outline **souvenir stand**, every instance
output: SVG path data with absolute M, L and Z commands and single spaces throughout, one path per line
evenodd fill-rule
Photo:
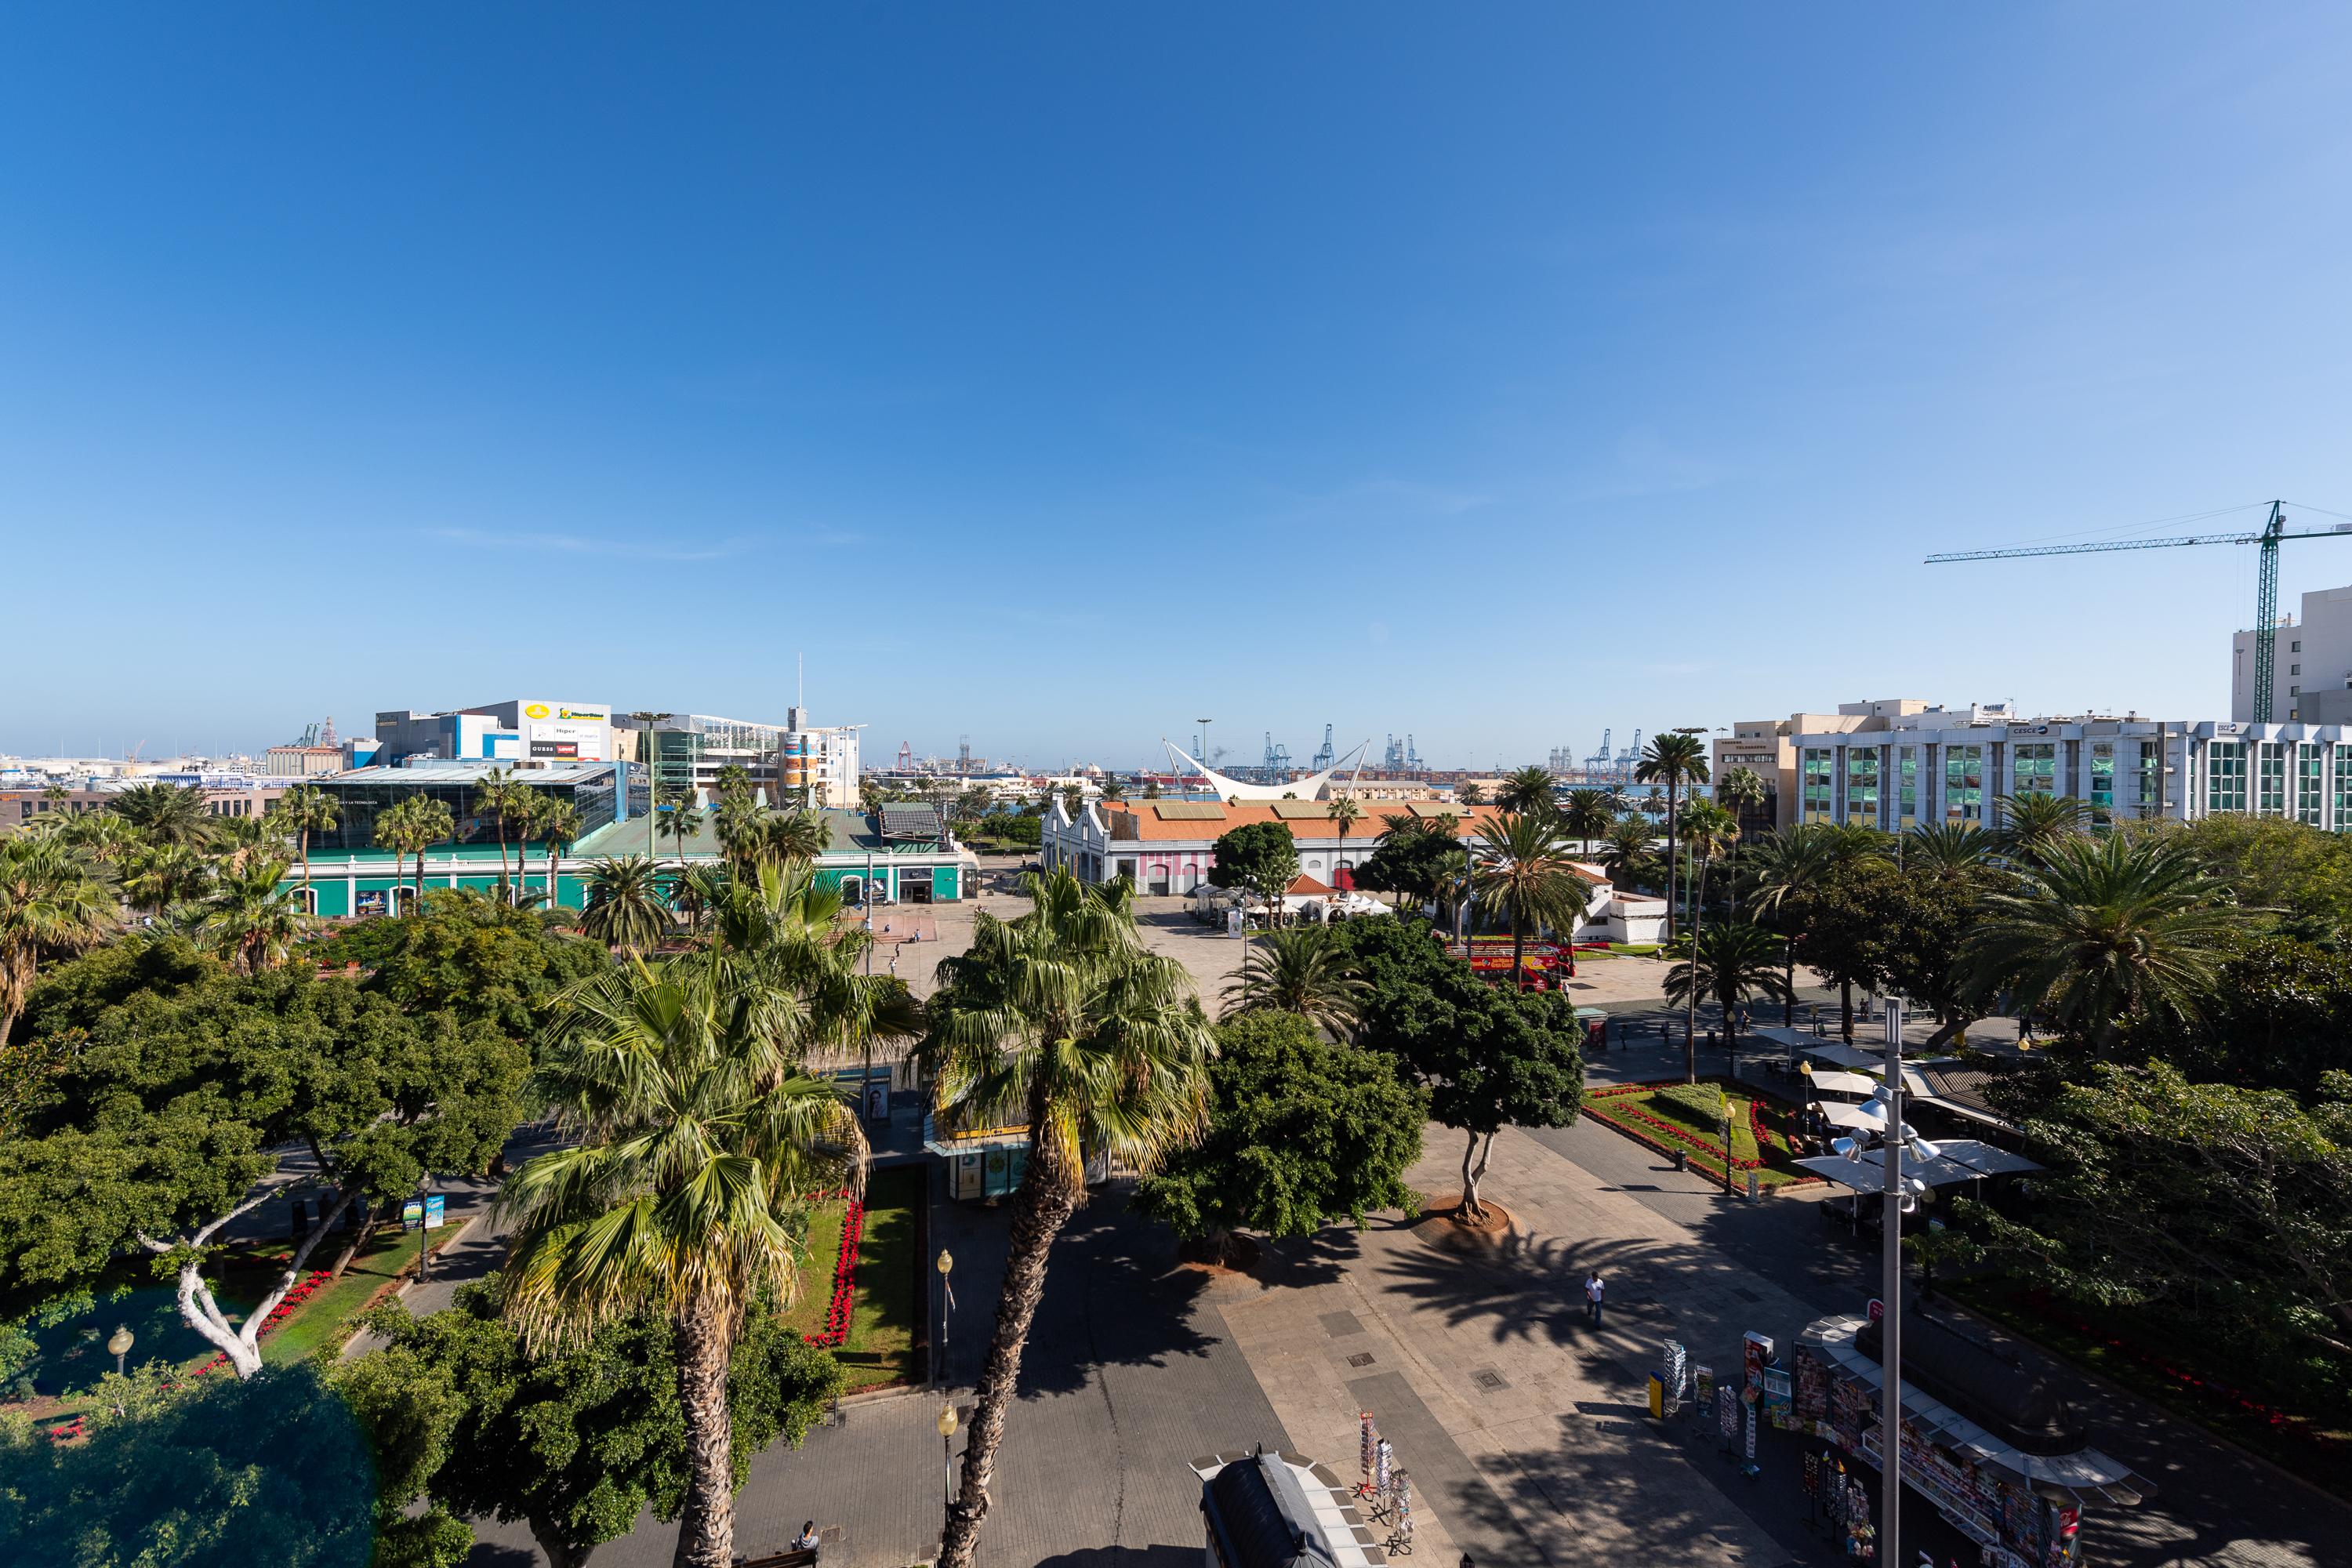
M 1986 1568 L 2072 1568 L 2080 1561 L 2079 1532 L 2086 1505 L 2134 1505 L 2154 1489 L 2123 1465 L 2088 1446 L 2082 1424 L 2045 1381 L 1999 1352 L 1914 1309 L 1906 1314 L 1901 1449 L 1904 1483 L 1981 1549 Z M 1852 1315 L 1816 1320 L 1799 1337 L 1787 1415 L 1768 1406 L 1768 1416 L 1819 1438 L 1874 1469 L 1881 1461 L 1878 1324 Z M 1825 1468 L 1822 1504 L 1833 1521 L 1867 1529 L 1868 1501 L 1875 1487 L 1832 1458 Z

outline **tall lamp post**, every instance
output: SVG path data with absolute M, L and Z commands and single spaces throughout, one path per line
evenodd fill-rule
M 126 1376 L 126 1362 L 128 1353 L 134 1344 L 134 1336 L 127 1325 L 119 1325 L 106 1342 L 106 1349 L 116 1357 L 118 1378 Z M 119 1387 L 116 1408 L 118 1417 L 125 1416 L 127 1411 Z
M 939 1360 L 939 1382 L 944 1385 L 951 1376 L 949 1357 L 949 1335 L 952 1309 L 952 1295 L 950 1279 L 953 1264 L 950 1252 L 942 1247 L 938 1256 L 934 1266 L 941 1280 L 943 1298 Z
M 936 1427 L 942 1438 L 943 1469 L 943 1510 L 952 1510 L 954 1492 L 952 1468 L 951 1441 L 958 1426 L 957 1415 L 952 1403 L 944 1403 L 936 1422 Z
M 1878 1562 L 1892 1564 L 1900 1550 L 1902 1379 L 1901 1338 L 1901 1220 L 1928 1184 L 1904 1171 L 1906 1154 L 1919 1163 L 1940 1159 L 1941 1149 L 1920 1137 L 1902 1121 L 1904 1091 L 1902 1071 L 1903 1014 L 1900 999 L 1888 998 L 1885 1008 L 1886 1035 L 1884 1085 L 1870 1097 L 1884 1119 L 1878 1142 L 1882 1159 L 1882 1381 L 1881 1442 L 1882 1493 Z M 1838 1139 L 1832 1147 L 1849 1159 L 1856 1158 L 1862 1146 L 1854 1138 Z

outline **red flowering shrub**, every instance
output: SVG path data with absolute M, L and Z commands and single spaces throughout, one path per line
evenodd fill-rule
M 835 1348 L 845 1342 L 851 1321 L 856 1274 L 865 1212 L 863 1201 L 845 1191 L 837 1195 L 846 1201 L 824 1330 L 803 1336 L 807 1343 Z

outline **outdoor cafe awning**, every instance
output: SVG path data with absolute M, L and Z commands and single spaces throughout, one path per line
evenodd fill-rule
M 1861 1074 L 1839 1070 L 1817 1071 L 1806 1075 L 1806 1080 L 1815 1092 L 1866 1096 L 1880 1087 L 1880 1079 Z
M 1993 1176 L 2045 1169 L 2026 1157 L 1973 1140 L 1949 1140 L 1937 1142 L 1938 1159 L 1925 1161 L 1906 1155 L 1903 1173 L 1936 1187 Z M 1857 1151 L 1853 1156 L 1833 1155 L 1801 1159 L 1795 1163 L 1835 1183 L 1866 1193 L 1883 1193 L 1885 1176 L 1882 1150 Z

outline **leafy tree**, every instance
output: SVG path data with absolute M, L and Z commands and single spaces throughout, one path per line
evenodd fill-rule
M 2020 1006 L 2041 1008 L 2104 1053 L 2125 1021 L 2138 1014 L 2193 1019 L 2212 997 L 2226 945 L 2247 929 L 2247 918 L 2194 858 L 2161 840 L 2137 843 L 2118 835 L 2101 839 L 2077 835 L 2056 845 L 2033 877 L 2013 890 L 1988 894 L 1961 949 L 1969 991 L 1980 998 L 2009 993 Z
M 1638 782 L 1664 784 L 1667 795 L 1667 928 L 1670 940 L 1677 930 L 1675 885 L 1678 864 L 1679 805 L 1681 791 L 1686 786 L 1709 782 L 1709 766 L 1706 745 L 1700 735 L 1671 731 L 1653 737 L 1634 773 Z
M 606 946 L 641 954 L 656 946 L 671 923 L 671 913 L 660 891 L 658 868 L 645 857 L 628 856 L 601 859 L 591 868 L 587 880 L 585 903 L 579 924 L 583 934 Z
M 1299 1016 L 1336 1037 L 1343 1037 L 1352 1029 L 1365 985 L 1349 970 L 1345 951 L 1335 939 L 1333 926 L 1309 925 L 1268 933 L 1245 953 L 1240 976 L 1224 993 L 1230 1016 L 1274 1011 Z
M 1483 1217 L 1479 1191 L 1496 1134 L 1506 1125 L 1564 1126 L 1578 1115 L 1582 1095 L 1582 1069 L 1572 1005 L 1561 993 L 1524 993 L 1487 985 L 1465 964 L 1447 956 L 1420 922 L 1359 921 L 1340 929 L 1370 987 L 1360 1013 L 1359 1045 L 1395 1055 L 1431 1092 L 1433 1119 L 1465 1132 L 1463 1217 Z
M 1683 960 L 1670 968 L 1664 987 L 1667 1000 L 1692 1005 L 1701 995 L 1717 1003 L 1723 1012 L 1727 1053 L 1736 1063 L 1738 1008 L 1748 997 L 1785 998 L 1788 985 L 1780 968 L 1785 940 L 1766 928 L 1746 921 L 1709 926 L 1696 933 Z M 1688 1082 L 1696 1082 L 1695 1044 L 1689 1046 Z
M 202 786 L 179 786 L 158 783 L 137 784 L 117 794 L 107 808 L 138 829 L 143 840 L 152 846 L 203 849 L 212 846 L 217 836 L 219 820 L 211 814 L 208 799 Z
M 79 1568 L 347 1568 L 371 1557 L 373 1481 L 367 1443 L 350 1414 L 312 1366 L 295 1364 L 250 1381 L 197 1378 L 167 1393 L 152 1373 L 121 1416 L 104 1398 L 87 1415 L 88 1436 L 80 1443 L 57 1444 L 22 1420 L 0 1423 L 0 1562 L 30 1564 L 70 1562 Z
M 2280 1342 L 2352 1337 L 2352 1075 L 2327 1074 L 2318 1103 L 2307 1109 L 2287 1093 L 2191 1082 L 2171 1065 L 2095 1066 L 2086 1081 L 2013 1084 L 2003 1100 L 2021 1115 L 2031 1147 L 2050 1169 L 2034 1179 L 2031 1213 L 2012 1219 L 1981 1204 L 1958 1205 L 1970 1234 L 1953 1233 L 1935 1252 L 1965 1263 L 1992 1260 L 2018 1277 L 2085 1303 L 2156 1308 L 2195 1331 Z
M 1517 815 L 1550 816 L 1556 811 L 1555 781 L 1548 769 L 1531 764 L 1512 771 L 1500 781 L 1496 795 L 1496 805 L 1504 812 Z
M 687 1468 L 677 1562 L 698 1568 L 727 1568 L 732 1558 L 736 1467 L 728 1384 L 730 1363 L 756 1302 L 791 1300 L 799 1284 L 796 1233 L 808 1196 L 861 1176 L 866 1147 L 856 1117 L 833 1083 L 798 1070 L 798 1039 L 782 1026 L 799 999 L 767 983 L 754 966 L 730 967 L 704 955 L 604 973 L 572 995 L 544 1042 L 532 1091 L 578 1142 L 536 1157 L 509 1178 L 499 1204 L 516 1226 L 506 1293 L 506 1312 L 535 1351 L 580 1344 L 607 1325 L 648 1310 L 668 1317 L 677 1334 L 676 1377 Z
M 606 1323 L 575 1344 L 537 1352 L 503 1319 L 494 1282 L 461 1288 L 453 1308 L 418 1320 L 395 1300 L 366 1318 L 387 1344 L 337 1371 L 336 1385 L 370 1436 L 381 1480 L 376 1512 L 385 1541 L 376 1558 L 380 1568 L 415 1568 L 462 1559 L 473 1533 L 461 1518 L 522 1521 L 554 1568 L 581 1568 L 598 1545 L 628 1532 L 644 1509 L 665 1521 L 678 1518 L 688 1494 L 687 1430 L 678 1392 L 677 1328 L 663 1314 L 644 1311 Z M 762 1303 L 753 1305 L 727 1366 L 733 1488 L 743 1485 L 751 1458 L 780 1436 L 795 1447 L 820 1420 L 845 1381 L 841 1365 L 827 1351 L 807 1344 Z
M 87 950 L 116 927 L 117 912 L 113 899 L 92 866 L 56 835 L 13 835 L 0 839 L 0 1051 L 5 1048 L 44 961 Z
M 2352 837 L 2283 818 L 2226 813 L 2208 816 L 2191 824 L 2137 822 L 2118 825 L 2119 834 L 2168 844 L 2199 861 L 2213 878 L 2229 888 L 2242 906 L 2275 911 L 2302 939 L 2342 945 L 2352 928 Z
M 26 1018 L 35 1037 L 74 1040 L 72 1054 L 55 1069 L 47 1102 L 26 1116 L 22 1135 L 0 1146 L 0 1288 L 69 1288 L 97 1279 L 119 1252 L 143 1247 L 177 1283 L 182 1317 L 246 1378 L 260 1370 L 257 1337 L 269 1310 L 299 1279 L 312 1249 L 352 1203 L 413 1194 L 424 1174 L 485 1171 L 523 1115 L 518 1093 L 529 1063 L 526 1047 L 488 1024 L 408 1016 L 387 998 L 299 967 L 241 977 L 176 937 L 131 937 L 61 967 L 35 994 Z M 240 1326 L 218 1308 L 205 1276 L 222 1227 L 282 1188 L 262 1185 L 286 1145 L 303 1145 L 338 1196 Z
M 1571 941 L 1589 898 L 1590 885 L 1574 868 L 1555 818 L 1548 815 L 1507 814 L 1486 819 L 1470 858 L 1470 883 L 1478 902 L 1503 918 L 1512 933 L 1512 984 L 1518 985 L 1528 929 L 1550 925 Z
M 1380 837 L 1373 855 L 1356 871 L 1355 881 L 1363 890 L 1395 894 L 1400 906 L 1407 897 L 1419 903 L 1435 900 L 1449 883 L 1458 879 L 1465 860 L 1456 838 L 1458 820 L 1451 816 L 1423 818 L 1402 813 L 1383 816 L 1385 830 Z
M 1217 887 L 1251 892 L 1267 906 L 1269 925 L 1277 922 L 1286 890 L 1300 873 L 1295 838 L 1282 823 L 1270 821 L 1243 825 L 1222 835 L 1215 843 L 1211 879 Z
M 2214 990 L 2197 1018 L 2149 1013 L 2126 1019 L 2113 1050 L 2118 1059 L 2164 1061 L 2195 1082 L 2225 1084 L 2244 1089 L 2284 1089 L 2307 1100 L 2319 1094 L 2328 1071 L 2352 1071 L 2352 956 L 2268 931 L 2243 942 L 2221 963 Z
M 540 913 L 511 907 L 474 889 L 433 889 L 415 917 L 370 921 L 331 937 L 318 949 L 322 965 L 357 963 L 371 972 L 359 982 L 363 990 L 385 995 L 407 1013 L 452 1014 L 462 1023 L 487 1018 L 509 1036 L 524 1039 L 545 1023 L 555 996 L 570 985 L 610 968 L 609 955 L 596 944 L 559 928 Z
M 941 989 L 931 1000 L 920 1059 L 933 1080 L 936 1114 L 948 1128 L 1024 1125 L 1032 1131 L 1029 1156 L 1013 1204 L 1010 1246 L 993 1331 L 982 1372 L 957 1495 L 948 1510 L 940 1568 L 971 1568 L 999 1447 L 1054 1240 L 1084 1197 L 1084 1159 L 1097 1151 L 1147 1173 L 1199 1135 L 1207 1113 L 1209 1030 L 1181 965 L 1144 948 L 1134 928 L 1132 884 L 1091 887 L 1058 871 L 1023 879 L 1034 909 L 1010 923 L 981 911 L 969 952 L 940 963 Z
M 1202 1142 L 1178 1151 L 1135 1194 L 1138 1211 L 1165 1221 L 1185 1240 L 1208 1240 L 1222 1259 L 1233 1232 L 1245 1228 L 1276 1237 L 1309 1236 L 1344 1218 L 1359 1226 L 1373 1210 L 1402 1207 L 1413 1201 L 1402 1175 L 1420 1157 L 1427 1093 L 1398 1079 L 1390 1058 L 1325 1042 L 1310 1020 L 1295 1013 L 1255 1013 L 1230 1019 L 1215 1027 L 1216 1053 L 1210 1068 L 1213 1103 L 1208 1131 Z

